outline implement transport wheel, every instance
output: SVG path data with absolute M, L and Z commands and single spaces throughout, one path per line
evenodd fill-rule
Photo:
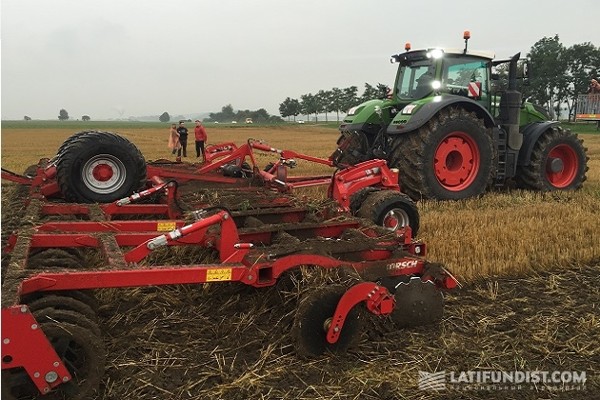
M 292 329 L 292 336 L 296 345 L 297 354 L 302 357 L 310 357 L 320 355 L 327 351 L 339 353 L 344 352 L 353 344 L 360 334 L 361 319 L 359 310 L 355 307 L 348 314 L 337 342 L 331 345 L 327 340 L 326 335 L 338 303 L 341 298 L 346 291 L 346 287 L 339 285 L 331 285 L 314 289 L 306 293 L 301 300 L 296 313 Z
M 444 200 L 457 200 L 477 196 L 483 193 L 493 182 L 495 171 L 492 167 L 495 163 L 496 154 L 492 139 L 491 129 L 486 128 L 483 121 L 473 113 L 460 108 L 443 109 L 425 125 L 416 131 L 393 136 L 392 148 L 389 165 L 399 169 L 402 189 L 413 199 L 429 198 Z
M 146 181 L 146 166 L 144 158 L 136 146 L 126 139 L 113 133 L 105 132 L 86 132 L 71 139 L 58 156 L 57 169 L 57 179 L 63 196 L 69 201 L 88 203 L 108 203 L 130 195 L 135 191 L 143 187 Z
M 559 127 L 555 127 L 543 133 L 535 144 L 531 156 L 529 165 L 519 167 L 517 171 L 517 183 L 523 188 L 543 191 L 566 190 L 575 190 L 581 188 L 583 183 L 586 179 L 586 173 L 588 169 L 587 163 L 589 159 L 586 154 L 587 150 L 583 145 L 583 141 L 569 130 L 564 130 Z
M 388 229 L 394 231 L 406 226 L 410 226 L 414 238 L 417 234 L 419 229 L 420 221 L 418 210 L 415 203 L 406 194 L 391 190 L 382 190 L 369 193 L 363 202 L 357 213 L 358 217 L 368 219 L 376 224 Z
M 2 371 L 2 399 L 35 399 L 54 400 L 63 399 L 80 400 L 93 398 L 93 393 L 97 390 L 104 371 L 106 354 L 103 342 L 98 336 L 89 330 L 80 326 L 62 322 L 44 322 L 39 325 L 74 379 L 61 384 L 56 389 L 45 395 L 39 393 L 27 375 L 23 370 L 7 371 Z
M 444 298 L 442 292 L 430 281 L 423 282 L 419 277 L 413 277 L 407 282 L 400 282 L 395 285 L 395 291 L 394 295 L 396 302 L 396 306 L 391 315 L 392 319 L 399 328 L 408 328 L 435 323 L 440 321 L 443 315 Z

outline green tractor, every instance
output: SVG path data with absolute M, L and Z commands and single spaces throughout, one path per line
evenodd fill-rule
M 332 158 L 337 165 L 343 166 L 374 158 L 386 159 L 390 167 L 399 169 L 402 190 L 415 200 L 426 198 L 439 199 L 462 199 L 480 195 L 487 190 L 509 186 L 545 191 L 579 189 L 586 178 L 588 156 L 582 140 L 568 130 L 564 130 L 540 107 L 522 100 L 522 94 L 517 90 L 518 80 L 527 78 L 527 62 L 520 63 L 520 52 L 511 58 L 494 60 L 494 53 L 467 50 L 469 34 L 465 32 L 465 49 L 439 49 L 411 50 L 408 43 L 405 53 L 394 55 L 391 61 L 399 64 L 395 85 L 386 98 L 371 100 L 351 108 L 340 126 L 341 136 Z M 493 67 L 508 67 L 508 88 L 492 92 L 492 81 L 499 80 L 499 74 L 493 73 Z

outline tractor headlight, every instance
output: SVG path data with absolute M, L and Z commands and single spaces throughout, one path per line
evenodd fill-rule
M 360 106 L 357 106 L 350 108 L 348 111 L 347 115 L 351 116 L 356 114 L 359 107 Z
M 429 58 L 438 59 L 442 57 L 444 53 L 443 50 L 439 49 L 433 49 L 427 53 L 427 57 Z
M 410 104 L 403 108 L 401 113 L 404 114 L 412 114 L 413 111 L 417 106 L 418 105 Z

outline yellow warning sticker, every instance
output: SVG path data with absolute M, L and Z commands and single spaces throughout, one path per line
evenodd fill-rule
M 208 282 L 221 281 L 231 281 L 232 279 L 232 269 L 230 268 L 218 268 L 216 269 L 207 269 L 206 281 Z
M 166 222 L 158 222 L 157 225 L 157 231 L 171 231 L 175 229 L 176 229 L 176 222 L 172 221 L 168 221 Z

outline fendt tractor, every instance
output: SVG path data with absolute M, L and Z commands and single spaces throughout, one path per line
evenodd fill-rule
M 399 64 L 395 85 L 386 98 L 370 100 L 350 109 L 340 126 L 341 136 L 332 158 L 337 165 L 349 165 L 373 158 L 386 159 L 389 166 L 400 170 L 401 189 L 415 200 L 426 198 L 441 199 L 462 199 L 479 195 L 489 189 L 515 186 L 521 188 L 543 191 L 579 189 L 586 178 L 588 157 L 582 141 L 567 129 L 562 129 L 557 121 L 553 121 L 543 108 L 523 100 L 518 87 L 519 80 L 526 81 L 529 73 L 528 61 L 520 58 L 520 52 L 507 59 L 494 59 L 494 53 L 468 50 L 469 31 L 465 31 L 465 49 L 449 49 L 433 48 L 412 51 L 409 42 L 405 47 L 406 52 L 392 56 L 391 61 Z M 506 90 L 492 90 L 492 81 L 500 82 L 501 73 L 493 73 L 495 67 L 508 65 L 508 86 Z

